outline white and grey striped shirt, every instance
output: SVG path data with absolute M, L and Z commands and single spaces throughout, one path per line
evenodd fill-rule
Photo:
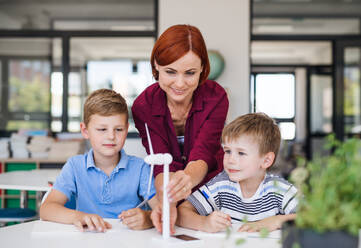
M 206 216 L 217 210 L 229 214 L 233 224 L 242 221 L 257 221 L 275 215 L 282 215 L 296 213 L 298 201 L 296 196 L 297 190 L 295 187 L 286 180 L 280 177 L 268 174 L 265 177 L 259 186 L 255 194 L 249 198 L 244 198 L 240 186 L 238 182 L 231 181 L 225 171 L 220 173 L 205 185 L 201 187 L 190 196 L 187 199 L 196 209 L 200 215 Z

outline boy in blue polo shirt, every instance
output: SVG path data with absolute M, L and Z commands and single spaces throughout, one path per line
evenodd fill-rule
M 148 197 L 147 191 L 150 168 L 142 159 L 126 154 L 123 148 L 128 132 L 128 110 L 126 102 L 122 96 L 114 91 L 106 89 L 101 89 L 92 93 L 87 99 L 84 105 L 84 121 L 80 124 L 82 136 L 90 141 L 92 148 L 88 153 L 70 158 L 64 166 L 50 193 L 40 208 L 40 217 L 44 220 L 73 224 L 82 231 L 85 226 L 90 230 L 104 231 L 112 226 L 102 218 L 120 218 L 129 228 L 138 230 L 153 227 L 150 217 L 151 212 L 136 207 L 144 199 Z M 73 195 L 76 200 L 76 210 L 69 209 L 63 206 Z M 153 208 L 158 203 L 155 196 L 147 202 Z M 155 189 L 152 181 L 150 195 L 155 195 Z

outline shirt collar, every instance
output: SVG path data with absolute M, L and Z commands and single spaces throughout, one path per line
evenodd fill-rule
M 121 169 L 126 169 L 128 163 L 129 157 L 125 152 L 123 148 L 120 152 L 121 157 L 118 163 L 114 169 L 115 172 L 118 172 L 120 168 Z M 87 166 L 86 164 L 87 169 L 91 168 L 92 167 L 96 168 L 95 161 L 94 163 L 93 149 L 90 149 L 88 153 L 87 154 Z
M 157 104 L 153 106 L 152 111 L 152 115 L 155 116 L 160 116 L 158 115 L 165 116 L 166 114 L 167 106 L 166 95 L 164 91 L 159 87 L 159 91 L 156 91 L 154 95 L 153 94 L 153 99 L 158 99 Z M 203 98 L 200 93 L 200 88 L 203 86 L 198 86 L 196 90 L 194 91 L 193 96 L 193 103 L 191 108 L 190 113 L 197 111 L 202 111 L 203 109 Z

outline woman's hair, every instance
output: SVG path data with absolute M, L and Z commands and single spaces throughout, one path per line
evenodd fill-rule
M 202 84 L 208 77 L 210 70 L 210 66 L 206 46 L 202 35 L 198 28 L 190 25 L 175 25 L 170 27 L 165 31 L 162 34 L 158 39 L 155 44 L 152 51 L 151 58 L 152 74 L 157 81 L 159 78 L 159 73 L 155 67 L 155 62 L 161 66 L 165 66 L 170 64 L 174 62 L 183 56 L 190 51 L 194 52 L 200 59 L 203 69 L 200 75 L 199 84 Z
M 128 108 L 125 99 L 118 93 L 112 90 L 108 89 L 100 89 L 91 93 L 86 100 L 84 106 L 84 115 L 83 120 L 86 126 L 88 125 L 91 115 L 97 114 L 103 116 L 110 116 L 118 114 L 125 114 L 128 121 Z

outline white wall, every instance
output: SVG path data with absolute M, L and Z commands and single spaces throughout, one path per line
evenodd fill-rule
M 159 34 L 169 27 L 176 24 L 188 24 L 193 25 L 199 28 L 203 35 L 208 49 L 217 50 L 224 56 L 225 62 L 225 69 L 223 73 L 217 80 L 228 91 L 230 103 L 230 110 L 228 116 L 228 120 L 232 120 L 238 116 L 249 112 L 249 75 L 250 61 L 249 57 L 250 23 L 250 5 L 249 0 L 228 0 L 224 1 L 216 0 L 159 0 Z
M 136 157 L 144 158 L 147 154 L 145 149 L 143 146 L 140 138 L 127 138 L 125 143 L 124 148 L 125 152 L 129 155 L 138 156 Z

